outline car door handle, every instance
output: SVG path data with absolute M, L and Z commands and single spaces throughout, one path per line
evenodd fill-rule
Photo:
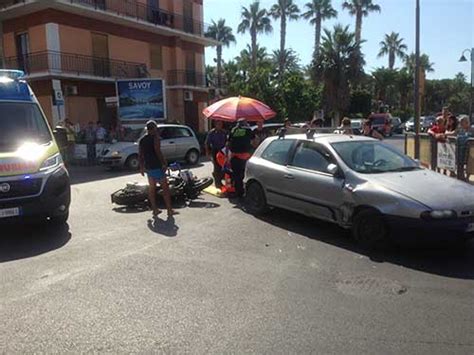
M 286 179 L 295 179 L 295 177 L 291 174 L 285 174 L 284 177 Z
M 170 141 L 169 144 L 174 144 L 175 142 L 174 141 Z

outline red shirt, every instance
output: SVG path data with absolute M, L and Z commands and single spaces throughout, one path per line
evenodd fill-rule
M 446 128 L 440 128 L 440 126 L 436 124 L 434 125 L 430 128 L 430 131 L 435 134 L 444 134 L 446 132 Z

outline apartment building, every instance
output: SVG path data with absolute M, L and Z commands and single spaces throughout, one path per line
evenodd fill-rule
M 136 78 L 163 78 L 166 84 L 166 102 L 167 120 L 176 121 L 187 124 L 196 130 L 202 130 L 203 124 L 200 115 L 208 100 L 205 75 L 204 48 L 215 43 L 204 36 L 206 27 L 203 21 L 203 0 L 0 0 L 0 23 L 1 53 L 3 68 L 24 70 L 49 120 L 53 125 L 66 118 L 81 124 L 99 120 L 110 126 L 117 120 L 117 111 L 114 105 L 117 79 Z

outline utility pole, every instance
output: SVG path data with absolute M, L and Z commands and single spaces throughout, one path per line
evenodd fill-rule
M 415 79 L 414 101 L 415 111 L 415 159 L 420 159 L 420 0 L 416 0 L 416 56 Z

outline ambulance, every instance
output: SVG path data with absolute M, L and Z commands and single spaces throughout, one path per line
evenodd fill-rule
M 66 223 L 69 214 L 70 198 L 70 180 L 53 133 L 39 104 L 32 90 L 23 78 L 23 72 L 11 70 L 0 70 L 0 224 L 7 223 L 19 223 L 29 220 L 41 221 L 58 225 Z

